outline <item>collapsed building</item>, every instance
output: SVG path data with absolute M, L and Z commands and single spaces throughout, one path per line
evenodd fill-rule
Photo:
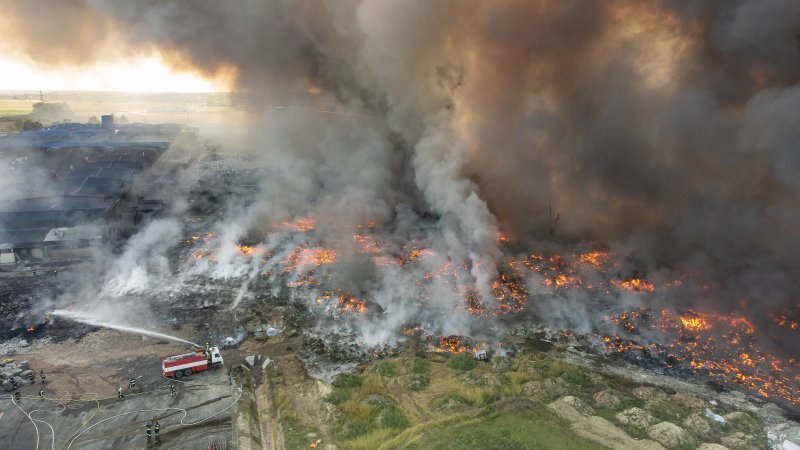
M 0 162 L 4 165 L 13 186 L 5 186 L 6 193 L 0 193 L 0 266 L 7 268 L 22 262 L 88 256 L 88 249 L 107 243 L 113 244 L 131 235 L 143 220 L 160 213 L 164 206 L 164 200 L 150 196 L 155 190 L 154 185 L 170 183 L 171 178 L 154 169 L 161 158 L 176 143 L 196 139 L 196 132 L 179 124 L 115 124 L 110 116 L 105 116 L 102 124 L 62 123 L 41 130 L 21 133 L 0 138 Z

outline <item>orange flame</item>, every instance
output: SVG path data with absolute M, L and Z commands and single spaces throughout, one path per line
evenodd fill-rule
M 685 328 L 690 330 L 697 331 L 707 330 L 711 327 L 706 320 L 702 317 L 698 316 L 679 316 L 679 318 Z
M 205 249 L 200 249 L 202 250 L 198 250 L 192 254 L 192 257 L 196 260 L 200 261 L 198 260 L 206 259 L 210 261 L 216 261 L 216 256 L 211 250 Z
M 288 273 L 304 267 L 313 266 L 317 266 L 334 263 L 337 258 L 337 254 L 335 250 L 322 247 L 307 248 L 309 247 L 299 247 L 294 249 L 284 262 L 284 271 Z
M 366 313 L 367 309 L 365 302 L 354 297 L 350 296 L 346 296 L 340 295 L 338 299 L 340 310 L 347 312 L 356 312 L 361 314 Z
M 301 275 L 298 279 L 293 281 L 287 282 L 287 286 L 294 288 L 304 286 L 318 286 L 322 283 L 310 275 Z
M 185 240 L 186 244 L 194 244 L 198 242 L 205 241 L 212 238 L 216 236 L 216 234 L 212 232 L 208 232 L 204 235 L 202 236 L 196 235 L 192 235 L 189 239 Z
M 790 319 L 787 315 L 783 314 L 779 314 L 775 319 L 776 324 L 781 327 L 785 327 L 792 330 L 796 330 L 800 329 L 800 325 L 797 321 Z
M 544 283 L 547 286 L 551 286 L 557 289 L 563 288 L 569 286 L 576 286 L 580 284 L 580 280 L 573 276 L 562 274 L 560 274 L 554 277 L 546 279 Z
M 354 241 L 360 244 L 361 247 L 359 251 L 362 253 L 382 253 L 384 249 L 380 241 L 371 237 L 367 235 L 361 234 L 355 234 L 353 237 Z
M 611 280 L 611 283 L 619 289 L 631 292 L 642 293 L 651 293 L 655 291 L 655 286 L 651 283 L 643 279 L 637 278 L 633 278 L 623 281 Z
M 481 345 L 471 346 L 467 339 L 460 336 L 450 336 L 448 337 L 443 337 L 439 338 L 437 343 L 431 345 L 431 351 L 438 353 L 445 353 L 454 354 L 471 353 L 481 348 Z
M 348 292 L 340 290 L 326 290 L 316 301 L 317 304 L 328 303 L 335 299 L 336 303 L 333 305 L 342 313 L 350 312 L 354 313 L 363 314 L 367 312 L 367 307 L 366 302 L 357 298 Z
M 238 249 L 241 254 L 245 256 L 251 256 L 254 252 L 256 248 L 256 247 L 240 244 L 239 246 L 238 244 Z
M 298 232 L 307 232 L 312 230 L 316 228 L 316 220 L 309 218 L 302 217 L 294 219 L 293 221 L 285 221 L 281 223 L 282 226 L 293 229 Z
M 607 253 L 596 251 L 591 252 L 580 255 L 580 261 L 593 267 L 598 269 L 602 267 L 602 265 L 608 261 L 609 256 Z

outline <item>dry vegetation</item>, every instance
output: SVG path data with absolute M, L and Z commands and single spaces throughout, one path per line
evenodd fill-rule
M 588 405 L 591 413 L 621 429 L 632 439 L 654 440 L 645 428 L 620 422 L 616 416 L 635 407 L 645 412 L 654 424 L 668 422 L 685 428 L 690 419 L 696 428 L 687 431 L 683 439 L 670 444 L 667 448 L 695 448 L 700 442 L 732 443 L 729 437 L 741 432 L 749 436 L 738 448 L 746 448 L 764 442 L 761 427 L 753 417 L 739 412 L 727 426 L 720 426 L 702 415 L 707 403 L 694 397 L 639 386 L 622 379 L 610 378 L 541 354 L 525 354 L 512 358 L 498 357 L 488 362 L 477 362 L 469 357 L 409 356 L 375 362 L 363 367 L 359 374 L 342 374 L 334 381 L 328 394 L 324 396 L 324 406 L 332 412 L 322 424 L 310 422 L 307 414 L 298 414 L 291 388 L 279 386 L 287 380 L 279 377 L 275 389 L 286 448 L 307 448 L 321 436 L 320 449 L 331 443 L 342 449 L 471 448 L 477 449 L 578 448 L 606 448 L 600 442 L 584 439 L 575 433 L 575 425 L 546 406 L 556 399 L 571 396 Z M 716 412 L 727 415 L 733 411 L 717 407 Z

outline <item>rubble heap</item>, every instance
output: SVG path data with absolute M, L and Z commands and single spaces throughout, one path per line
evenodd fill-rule
M 27 381 L 32 373 L 29 363 L 27 360 L 16 362 L 10 359 L 0 360 L 0 388 L 5 391 L 12 391 L 27 383 Z

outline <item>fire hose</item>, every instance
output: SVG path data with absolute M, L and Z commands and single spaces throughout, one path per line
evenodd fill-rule
M 143 412 L 166 411 L 177 411 L 184 412 L 178 424 L 185 426 L 196 425 L 217 416 L 232 407 L 240 400 L 242 393 L 240 392 L 236 399 L 226 407 L 207 417 L 193 422 L 185 422 L 188 411 L 183 408 L 170 407 L 164 408 L 144 409 L 131 411 L 106 418 L 86 427 L 97 415 L 99 411 L 112 405 L 100 406 L 100 401 L 112 399 L 116 397 L 101 398 L 98 393 L 87 393 L 79 394 L 77 399 L 67 393 L 61 392 L 54 398 L 45 397 L 45 400 L 51 401 L 60 406 L 60 410 L 54 411 L 38 409 L 27 412 L 16 402 L 11 394 L 0 396 L 0 398 L 8 398 L 32 423 L 36 436 L 36 443 L 35 450 L 39 449 L 41 439 L 39 429 L 36 422 L 43 423 L 51 429 L 51 449 L 55 450 L 55 430 L 50 422 L 33 418 L 32 415 L 37 412 L 45 412 L 55 414 L 61 413 L 68 409 L 78 409 L 82 407 L 81 403 L 95 402 L 97 406 L 90 417 L 83 422 L 70 436 L 60 450 L 70 449 L 72 444 L 83 434 L 98 425 L 109 420 L 127 415 Z M 156 392 L 164 389 L 166 385 L 157 389 L 128 395 L 137 396 Z M 27 399 L 35 399 L 40 397 L 23 396 Z M 81 399 L 85 396 L 93 396 L 94 398 Z
M 115 415 L 99 421 L 83 429 L 77 434 L 69 439 L 66 448 L 67 450 L 71 450 L 71 445 L 84 433 L 102 423 L 115 418 L 133 414 L 137 414 L 141 412 L 170 411 L 182 411 L 183 414 L 179 422 L 180 425 L 185 426 L 193 426 L 213 418 L 234 406 L 240 399 L 243 393 L 239 391 L 239 394 L 233 402 L 219 411 L 205 418 L 192 422 L 184 422 L 184 421 L 189 412 L 185 409 L 172 407 L 162 408 L 144 409 L 131 411 Z
M 31 422 L 34 427 L 36 435 L 36 450 L 38 450 L 40 441 L 40 435 L 38 427 L 35 422 L 40 422 L 46 424 L 50 428 L 52 440 L 51 445 L 52 450 L 55 450 L 55 433 L 54 429 L 50 423 L 46 421 L 38 419 L 34 419 L 32 416 L 33 413 L 41 411 L 53 413 L 60 413 L 64 410 L 58 411 L 34 410 L 27 412 L 14 400 L 13 396 L 9 394 L 10 395 L 3 395 L 4 398 L 9 398 L 12 402 Z M 27 398 L 29 399 L 32 398 L 27 396 L 23 398 Z

